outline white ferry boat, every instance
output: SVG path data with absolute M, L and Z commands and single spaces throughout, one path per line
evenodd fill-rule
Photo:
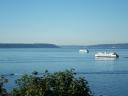
M 79 53 L 88 53 L 90 51 L 87 49 L 81 49 L 80 48 Z
M 95 54 L 95 57 L 101 57 L 114 58 L 118 58 L 120 56 L 115 52 L 99 52 Z

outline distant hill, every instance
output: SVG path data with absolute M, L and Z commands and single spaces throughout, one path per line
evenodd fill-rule
M 60 47 L 65 48 L 80 48 L 78 49 L 83 48 L 87 47 L 88 46 L 82 45 L 63 45 Z
M 58 48 L 60 47 L 54 44 L 35 44 L 37 43 L 33 44 L 23 44 L 9 43 L 0 43 L 0 48 Z
M 121 43 L 117 44 L 105 44 L 91 45 L 66 45 L 68 46 L 64 45 L 66 46 L 62 46 L 60 47 L 67 48 L 122 48 L 122 49 L 126 48 L 124 49 L 128 48 L 128 43 Z
M 105 44 L 93 45 L 87 47 L 90 47 L 93 48 L 91 47 L 96 48 L 128 48 L 128 43 L 122 43 L 118 44 Z

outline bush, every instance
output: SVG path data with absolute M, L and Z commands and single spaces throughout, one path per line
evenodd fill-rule
M 92 96 L 92 94 L 88 86 L 88 85 L 87 81 L 83 78 L 76 78 L 76 75 L 73 70 L 67 70 L 63 72 L 50 73 L 46 72 L 45 72 L 43 76 L 41 77 L 33 75 L 25 75 L 21 77 L 21 78 L 16 81 L 17 87 L 13 89 L 12 94 L 12 96 Z
M 7 83 L 7 79 L 6 79 L 2 76 L 0 76 L 0 96 L 3 96 L 7 94 L 6 89 L 3 88 L 3 84 L 6 83 Z

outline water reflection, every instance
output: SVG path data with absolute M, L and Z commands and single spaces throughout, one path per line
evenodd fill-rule
M 114 71 L 115 70 L 114 67 L 116 63 L 117 58 L 113 58 L 101 57 L 95 57 L 95 66 L 97 70 L 98 68 L 98 71 Z

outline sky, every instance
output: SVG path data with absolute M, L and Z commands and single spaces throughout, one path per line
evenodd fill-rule
M 128 0 L 0 0 L 0 43 L 51 43 L 61 45 L 85 45 L 113 43 L 128 43 Z

